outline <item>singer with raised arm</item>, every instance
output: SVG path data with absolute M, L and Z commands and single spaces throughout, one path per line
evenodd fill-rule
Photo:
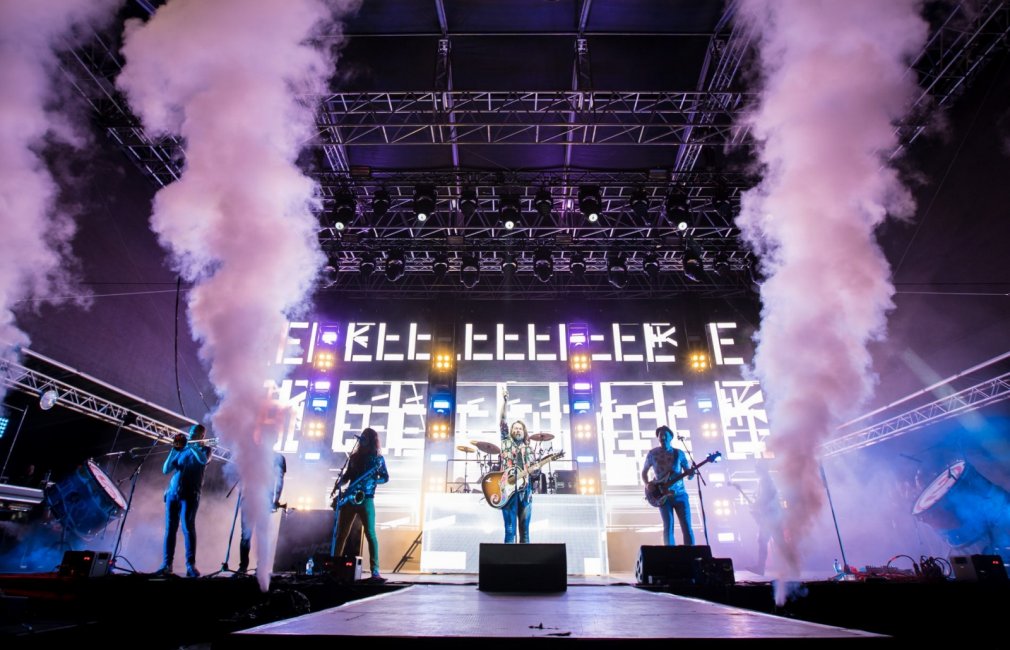
M 641 475 L 643 482 L 647 484 L 647 496 L 651 493 L 658 495 L 654 502 L 651 498 L 650 503 L 659 508 L 663 524 L 664 545 L 676 545 L 673 521 L 674 513 L 680 524 L 685 545 L 694 545 L 695 541 L 691 525 L 691 515 L 689 499 L 684 483 L 684 477 L 693 478 L 691 465 L 685 452 L 673 446 L 674 434 L 670 427 L 664 425 L 657 428 L 656 434 L 661 444 L 648 452 Z M 649 474 L 651 468 L 656 479 L 650 481 Z
M 507 478 L 510 474 L 519 482 L 515 486 L 515 491 L 501 509 L 504 522 L 504 543 L 512 543 L 516 542 L 516 529 L 518 526 L 519 542 L 525 544 L 530 543 L 529 530 L 532 512 L 532 503 L 533 497 L 532 482 L 529 477 L 523 478 L 524 473 L 533 468 L 534 460 L 529 443 L 529 437 L 526 426 L 521 420 L 517 420 L 509 427 L 507 420 L 509 394 L 506 386 L 502 392 L 502 404 L 500 418 L 501 452 L 502 468 Z
M 347 485 L 338 494 L 333 504 L 338 510 L 338 531 L 335 544 L 336 554 L 342 556 L 353 525 L 363 525 L 370 558 L 371 582 L 384 582 L 379 569 L 379 547 L 375 526 L 375 516 L 374 497 L 376 486 L 388 482 L 389 477 L 384 459 L 380 452 L 377 432 L 371 428 L 365 428 L 357 438 L 359 443 L 348 459 L 347 470 L 343 477 L 338 481 L 337 487 Z
M 186 557 L 186 577 L 200 577 L 195 558 L 197 538 L 196 531 L 196 517 L 205 469 L 212 451 L 205 438 L 207 429 L 201 424 L 193 424 L 186 433 L 179 433 L 174 437 L 171 449 L 163 465 L 163 474 L 173 473 L 164 496 L 165 503 L 166 523 L 163 563 L 157 574 L 172 575 L 177 533 L 181 519 Z

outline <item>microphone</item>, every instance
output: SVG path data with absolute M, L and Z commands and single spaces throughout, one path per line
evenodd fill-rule
M 681 441 L 685 441 L 687 439 L 682 435 L 677 434 L 676 438 Z

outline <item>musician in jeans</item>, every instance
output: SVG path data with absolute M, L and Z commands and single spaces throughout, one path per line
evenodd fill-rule
M 534 460 L 529 444 L 529 438 L 526 425 L 518 419 L 509 427 L 507 421 L 509 393 L 506 386 L 502 392 L 503 401 L 500 416 L 501 451 L 502 469 L 507 473 L 528 468 Z M 529 529 L 532 511 L 533 490 L 531 477 L 528 477 L 524 485 L 513 494 L 501 510 L 504 521 L 505 543 L 514 543 L 516 539 L 516 529 L 518 523 L 519 543 L 529 543 Z
M 653 470 L 656 480 L 661 481 L 691 469 L 686 453 L 673 447 L 674 432 L 668 426 L 664 425 L 656 429 L 656 434 L 662 444 L 650 450 L 643 465 L 642 482 L 649 483 L 649 469 Z M 689 498 L 682 478 L 669 485 L 662 485 L 670 493 L 659 507 L 663 523 L 664 545 L 676 545 L 673 523 L 674 512 L 682 528 L 684 545 L 695 545 L 694 535 L 690 524 L 691 518 Z
M 163 563 L 156 573 L 164 575 L 172 575 L 177 533 L 181 519 L 185 550 L 187 577 L 199 577 L 200 574 L 195 565 L 196 541 L 196 518 L 205 469 L 211 454 L 210 447 L 199 442 L 205 440 L 206 428 L 201 424 L 193 424 L 187 434 L 177 434 L 173 441 L 173 447 L 163 465 L 163 474 L 173 473 L 164 497 L 166 508 L 166 526 Z
M 370 557 L 371 582 L 385 582 L 379 571 L 379 548 L 375 525 L 374 493 L 377 485 L 388 482 L 389 478 L 385 462 L 380 452 L 377 432 L 371 428 L 365 428 L 358 437 L 358 445 L 348 459 L 347 471 L 338 482 L 338 487 L 346 485 L 346 493 L 352 496 L 339 510 L 339 527 L 335 549 L 338 555 L 342 555 L 353 525 L 358 524 L 363 525 Z

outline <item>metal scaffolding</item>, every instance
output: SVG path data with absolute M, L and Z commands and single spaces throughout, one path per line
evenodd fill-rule
M 447 251 L 453 260 L 467 253 L 484 256 L 488 239 L 501 239 L 521 251 L 520 275 L 525 274 L 531 251 L 544 237 L 566 236 L 553 242 L 553 252 L 563 259 L 587 247 L 594 250 L 636 239 L 642 243 L 632 259 L 658 253 L 664 271 L 677 271 L 677 260 L 692 240 L 701 247 L 708 283 L 682 281 L 680 291 L 739 292 L 741 279 L 714 272 L 719 253 L 728 255 L 734 268 L 748 270 L 753 261 L 734 223 L 740 192 L 757 181 L 741 173 L 698 171 L 704 148 L 747 147 L 751 144 L 740 116 L 754 96 L 738 91 L 738 72 L 752 50 L 754 35 L 733 21 L 737 3 L 729 2 L 712 33 L 695 91 L 602 90 L 593 88 L 585 30 L 592 0 L 579 2 L 579 28 L 570 35 L 574 44 L 572 88 L 554 90 L 454 90 L 451 64 L 452 34 L 442 2 L 436 2 L 439 27 L 434 88 L 422 91 L 340 92 L 304 97 L 306 105 L 318 105 L 312 176 L 318 183 L 321 208 L 319 237 L 325 251 L 340 253 L 330 264 L 344 279 L 331 285 L 343 292 L 404 294 L 421 289 L 458 294 L 459 286 L 407 282 L 380 287 L 357 279 L 361 253 L 403 248 L 429 259 L 418 247 Z M 1006 0 L 946 4 L 925 47 L 909 68 L 922 87 L 909 120 L 898 126 L 899 152 L 927 129 L 930 113 L 949 104 L 1007 41 L 1010 30 L 1010 3 Z M 185 158 L 184 143 L 176 137 L 150 138 L 114 87 L 122 62 L 112 43 L 98 37 L 66 58 L 64 68 L 69 81 L 91 104 L 103 129 L 144 173 L 162 187 L 179 179 Z M 675 163 L 655 169 L 581 169 L 572 164 L 574 150 L 587 147 L 676 149 Z M 356 152 L 429 147 L 451 159 L 451 168 L 416 170 L 354 164 Z M 461 153 L 488 148 L 547 151 L 556 164 L 548 168 L 461 167 Z M 422 224 L 415 219 L 413 197 L 418 184 L 435 185 L 435 217 Z M 601 220 L 588 224 L 577 208 L 580 186 L 599 187 Z M 670 193 L 686 195 L 687 229 L 679 230 L 665 209 Z M 513 230 L 506 230 L 500 214 L 503 195 L 518 196 L 520 217 Z M 330 224 L 338 195 L 352 198 L 353 217 L 338 230 Z M 642 284 L 643 295 L 662 296 L 669 287 L 652 282 Z M 379 191 L 390 193 L 388 210 L 374 211 L 372 202 Z M 474 210 L 461 209 L 462 190 L 475 192 Z M 537 209 L 537 192 L 550 192 L 550 209 Z M 590 283 L 582 289 L 612 296 L 605 283 Z M 428 271 L 428 264 L 411 264 L 407 271 Z M 375 32 L 350 38 L 404 35 Z M 490 283 L 482 292 L 495 294 Z
M 820 448 L 822 457 L 830 457 L 870 446 L 940 421 L 1010 398 L 1010 373 L 1006 373 L 980 383 L 883 421 L 826 442 Z
M 29 367 L 17 360 L 0 360 L 0 379 L 7 388 L 19 390 L 29 395 L 38 396 L 43 392 L 52 389 L 57 392 L 57 405 L 122 428 L 142 436 L 168 444 L 172 443 L 174 436 L 194 424 L 192 420 L 118 390 L 93 378 L 29 350 L 21 349 L 21 356 L 27 361 L 53 367 L 57 372 L 49 373 Z M 120 393 L 121 401 L 136 404 L 143 403 L 145 408 L 141 410 L 124 406 L 116 400 L 90 392 L 53 375 L 57 374 L 65 379 L 73 376 L 85 382 L 107 388 L 111 392 Z M 213 456 L 226 461 L 231 461 L 232 453 L 229 449 L 217 446 Z

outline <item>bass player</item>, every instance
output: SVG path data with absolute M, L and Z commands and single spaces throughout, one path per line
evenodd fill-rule
M 674 512 L 680 524 L 685 545 L 694 545 L 695 541 L 691 525 L 691 516 L 689 499 L 682 477 L 669 485 L 663 482 L 681 473 L 688 473 L 686 478 L 693 479 L 692 468 L 684 451 L 674 448 L 673 443 L 674 433 L 668 426 L 664 425 L 656 429 L 656 435 L 660 440 L 661 445 L 650 450 L 643 465 L 642 476 L 643 483 L 650 484 L 649 472 L 652 468 L 657 483 L 662 483 L 667 496 L 659 506 L 663 525 L 664 545 L 676 545 L 673 523 Z

